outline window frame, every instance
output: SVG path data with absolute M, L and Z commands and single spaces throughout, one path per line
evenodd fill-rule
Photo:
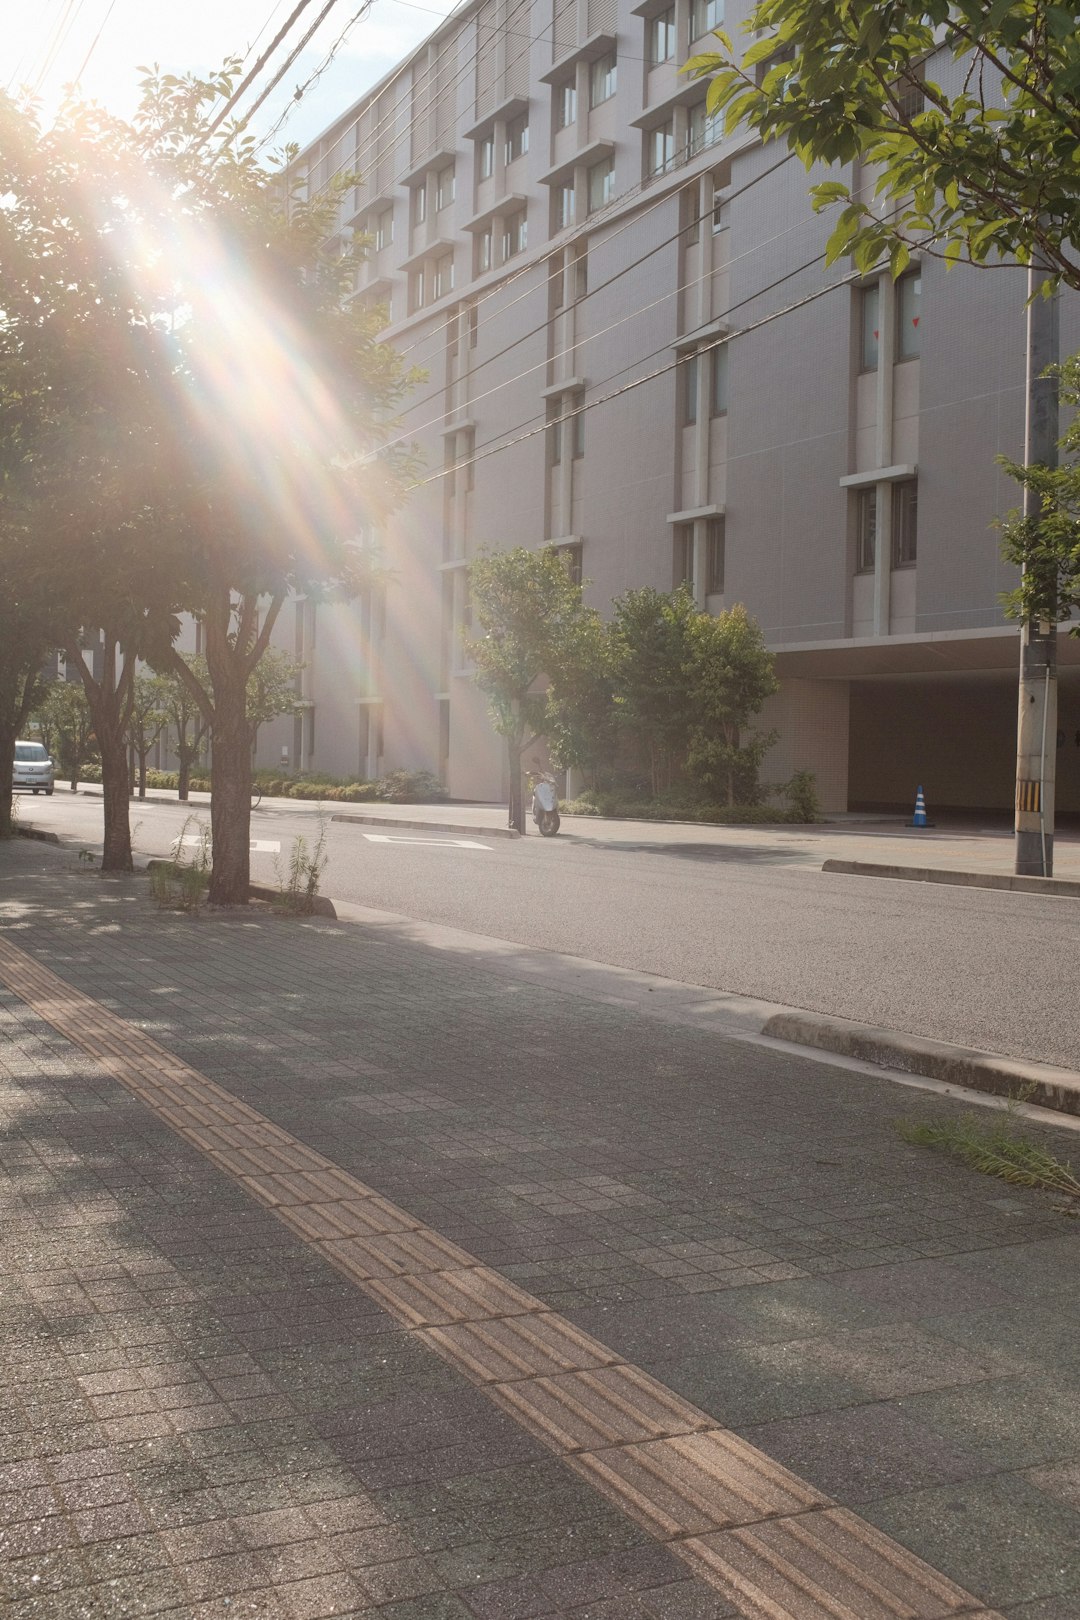
M 727 417 L 729 410 L 729 380 L 730 372 L 729 343 L 725 341 L 713 347 L 709 355 L 710 366 L 709 389 L 710 419 L 716 419 Z
M 723 596 L 725 589 L 726 565 L 726 521 L 724 516 L 716 516 L 706 520 L 705 550 L 706 554 L 706 569 L 705 592 L 707 596 Z
M 647 150 L 646 164 L 648 177 L 652 178 L 669 172 L 676 164 L 674 122 L 673 116 L 663 123 L 652 127 L 646 132 Z M 663 138 L 664 155 L 657 161 L 658 156 L 657 143 Z
M 612 50 L 590 62 L 589 77 L 589 99 L 590 109 L 595 109 L 613 99 L 617 91 L 617 53 Z
M 896 332 L 895 337 L 895 359 L 897 364 L 921 358 L 921 270 L 917 269 L 901 275 L 896 285 L 895 302 Z M 910 319 L 910 306 L 907 301 L 912 295 L 912 288 L 917 289 L 914 294 L 914 318 Z
M 504 216 L 502 224 L 502 262 L 506 262 L 527 250 L 528 220 L 527 208 L 522 207 Z
M 682 356 L 680 362 L 680 420 L 683 427 L 695 426 L 698 421 L 698 393 L 700 357 L 696 350 Z
M 869 375 L 878 372 L 881 358 L 880 346 L 881 289 L 878 279 L 858 286 L 859 354 L 859 375 Z M 869 311 L 873 307 L 873 328 L 869 324 Z M 872 352 L 873 359 L 868 358 Z
M 694 567 L 695 557 L 694 526 L 693 522 L 675 523 L 672 533 L 672 588 L 677 591 L 683 585 L 687 585 L 693 592 L 695 588 Z
M 725 0 L 691 0 L 690 13 L 690 32 L 691 42 L 702 39 L 724 26 L 725 14 Z M 699 29 L 699 22 L 703 22 L 703 26 Z
M 483 182 L 493 177 L 495 166 L 495 138 L 493 132 L 489 132 L 477 142 L 477 169 L 479 182 Z
M 673 3 L 662 11 L 657 13 L 646 19 L 646 61 L 650 69 L 674 60 L 676 45 L 676 31 L 675 8 Z
M 507 166 L 527 155 L 529 150 L 529 116 L 527 110 L 507 123 L 504 147 L 504 159 Z
M 572 127 L 577 121 L 577 88 L 575 80 L 565 80 L 555 88 L 555 126 L 557 131 Z
M 456 165 L 448 164 L 436 173 L 436 212 L 441 211 L 453 204 L 456 199 Z M 447 195 L 447 177 L 449 177 L 449 191 Z
M 892 548 L 891 567 L 895 570 L 909 569 L 917 566 L 918 554 L 918 479 L 900 479 L 892 485 Z
M 613 155 L 600 160 L 588 168 L 587 193 L 587 212 L 590 217 L 609 205 L 614 199 L 614 182 L 615 172 Z M 595 195 L 597 187 L 596 176 L 600 176 L 600 186 L 602 193 L 599 198 Z
M 855 573 L 861 576 L 871 576 L 876 569 L 877 535 L 877 489 L 874 484 L 856 490 L 856 542 Z

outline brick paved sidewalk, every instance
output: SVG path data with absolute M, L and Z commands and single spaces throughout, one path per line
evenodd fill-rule
M 379 931 L 252 918 L 173 918 L 151 910 L 142 880 L 114 884 L 71 871 L 56 851 L 0 845 L 0 935 L 303 1143 L 607 1347 L 948 1576 L 1011 1620 L 1075 1620 L 1080 1611 L 1080 1234 L 1040 1196 L 985 1180 L 898 1143 L 889 1122 L 916 1102 L 886 1083 L 522 982 Z M 0 1592 L 21 1616 L 389 1613 L 409 1617 L 582 1615 L 590 1620 L 747 1614 L 608 1501 L 463 1374 L 431 1351 L 17 996 L 0 992 L 0 1199 Z

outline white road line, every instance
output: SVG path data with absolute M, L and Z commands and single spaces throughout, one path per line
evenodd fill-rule
M 447 838 L 428 838 L 378 834 L 365 831 L 362 836 L 369 841 L 386 844 L 422 845 L 440 847 L 453 847 L 476 850 L 491 850 L 490 846 L 474 840 Z
M 280 841 L 251 839 L 249 847 L 251 853 L 280 853 L 281 849 Z M 173 840 L 173 849 L 183 846 L 195 848 L 199 847 L 202 841 L 199 835 L 186 834 L 182 838 Z

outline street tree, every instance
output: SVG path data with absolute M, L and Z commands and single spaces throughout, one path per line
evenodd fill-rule
M 1004 599 L 1008 615 L 1026 621 L 1064 622 L 1080 609 L 1080 416 L 1073 415 L 1058 445 L 1064 457 L 1056 467 L 1018 465 L 1002 458 L 1001 463 L 1033 497 L 1037 517 L 1012 514 L 1002 526 L 1005 557 L 1024 568 L 1019 586 Z M 1080 409 L 1080 357 L 1074 356 L 1059 368 L 1060 401 L 1073 412 Z M 1080 624 L 1072 624 L 1069 634 L 1080 636 Z
M 728 129 L 745 125 L 786 144 L 807 166 L 860 164 L 859 182 L 833 175 L 810 188 L 816 207 L 839 209 L 828 248 L 829 261 L 851 252 L 857 269 L 868 270 L 887 258 L 895 275 L 903 271 L 912 250 L 984 267 L 1040 261 L 1064 284 L 1080 289 L 1080 30 L 1076 8 L 1042 0 L 887 0 L 873 6 L 852 0 L 756 0 L 743 26 L 753 41 L 741 54 L 728 34 L 718 30 L 719 49 L 688 62 L 688 72 L 709 78 L 708 109 L 724 115 Z M 873 195 L 858 189 L 873 175 Z
M 5 273 L 0 346 L 49 377 L 49 416 L 35 442 L 46 447 L 32 462 L 38 534 L 49 538 L 68 610 L 65 644 L 95 713 L 105 784 L 105 868 L 130 865 L 126 771 L 122 753 L 137 658 L 173 670 L 215 732 L 212 900 L 247 902 L 251 763 L 246 706 L 248 685 L 290 590 L 337 600 L 352 596 L 372 575 L 371 551 L 359 542 L 399 496 L 409 452 L 383 450 L 407 376 L 394 352 L 378 342 L 379 317 L 351 301 L 359 252 L 332 248 L 339 190 L 309 200 L 300 181 L 262 167 L 252 140 L 228 125 L 211 134 L 211 109 L 236 81 L 236 63 L 210 78 L 149 75 L 130 124 L 90 107 L 68 106 L 48 132 L 7 99 L 0 103 L 0 251 Z M 180 608 L 195 612 L 203 623 L 209 694 L 172 645 Z M 81 639 L 92 628 L 105 631 L 97 671 L 78 655 Z
M 581 771 L 587 786 L 597 787 L 613 770 L 619 747 L 619 727 L 613 687 L 612 646 L 608 628 L 597 613 L 589 612 L 573 630 L 560 665 L 557 683 L 550 690 L 546 730 L 552 760 L 560 766 Z
M 60 774 L 69 781 L 72 792 L 76 791 L 82 767 L 93 758 L 96 748 L 93 717 L 81 683 L 58 678 L 45 686 L 34 712 L 42 743 L 57 762 Z
M 668 594 L 648 586 L 630 591 L 616 599 L 611 627 L 612 665 L 617 707 L 622 727 L 634 742 L 649 771 L 652 797 L 660 798 L 686 760 L 693 720 L 690 702 L 693 624 L 699 613 L 691 591 L 685 585 Z
M 0 837 L 9 837 L 13 830 L 12 791 L 15 745 L 24 730 L 27 719 L 41 698 L 44 682 L 43 668 L 50 646 L 55 644 L 56 626 L 52 599 L 35 558 L 32 537 L 2 497 L 6 470 L 0 449 Z
M 163 703 L 159 679 L 149 675 L 136 673 L 132 682 L 127 735 L 127 739 L 137 765 L 137 793 L 140 800 L 145 800 L 147 785 L 147 770 L 149 755 L 167 723 L 168 715 Z
M 208 731 L 208 724 L 200 704 L 193 695 L 189 685 L 171 672 L 156 676 L 158 695 L 158 704 L 165 716 L 165 736 L 177 758 L 178 774 L 178 794 L 181 802 L 188 802 L 192 769 L 200 758 Z M 204 661 L 195 654 L 181 654 L 185 661 L 191 666 L 196 682 L 206 689 L 208 678 Z
M 480 633 L 467 641 L 467 649 L 475 664 L 477 681 L 488 697 L 493 726 L 506 742 L 509 777 L 509 825 L 522 834 L 525 830 L 525 811 L 522 785 L 522 757 L 527 748 L 556 729 L 559 697 L 573 673 L 583 643 L 597 617 L 583 602 L 582 586 L 573 580 L 562 555 L 552 546 L 535 552 L 520 548 L 480 557 L 469 566 L 468 581 L 474 621 Z
M 740 603 L 714 617 L 700 611 L 689 621 L 688 662 L 689 707 L 692 717 L 687 754 L 687 773 L 715 796 L 723 796 L 729 806 L 754 803 L 758 793 L 758 775 L 763 758 L 777 738 L 777 732 L 750 729 L 750 722 L 778 687 L 772 655 L 768 651 L 760 625 Z

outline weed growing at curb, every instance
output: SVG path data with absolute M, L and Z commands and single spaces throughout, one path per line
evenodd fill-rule
M 965 1114 L 953 1119 L 902 1120 L 895 1122 L 899 1135 L 907 1142 L 945 1152 L 983 1174 L 994 1176 L 1012 1184 L 1036 1188 L 1063 1196 L 1068 1202 L 1054 1207 L 1067 1214 L 1080 1215 L 1080 1180 L 1069 1165 L 1023 1132 L 1016 1122 L 1015 1105 L 1026 1100 L 1022 1093 L 1010 1099 L 1010 1107 L 1002 1113 L 985 1115 Z
M 312 845 L 302 833 L 295 839 L 284 868 L 279 858 L 275 856 L 274 865 L 279 891 L 274 900 L 275 905 L 290 915 L 312 915 L 322 876 L 328 860 L 325 850 L 327 834 L 327 818 L 321 804 L 317 812 L 318 834 Z
M 209 824 L 192 817 L 187 817 L 176 841 L 174 859 L 153 866 L 149 872 L 151 894 L 159 909 L 175 909 L 196 914 L 201 908 L 209 882 L 212 857 L 211 830 Z M 197 828 L 198 842 L 193 858 L 189 861 L 184 858 L 185 841 L 192 823 Z

